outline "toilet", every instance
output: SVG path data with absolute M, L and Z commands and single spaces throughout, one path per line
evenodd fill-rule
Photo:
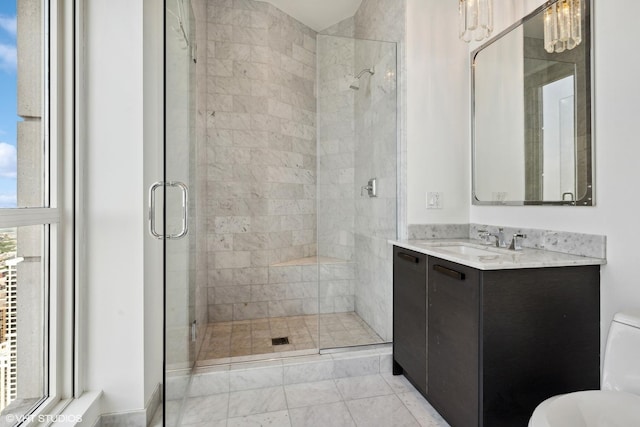
M 529 421 L 528 427 L 615 427 L 640 426 L 640 312 L 616 313 L 610 327 L 605 352 L 601 390 L 582 391 L 552 397 L 539 404 Z

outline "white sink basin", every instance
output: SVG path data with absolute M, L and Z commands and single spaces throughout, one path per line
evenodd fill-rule
M 513 262 L 519 254 L 517 252 L 502 248 L 488 247 L 477 244 L 460 242 L 443 242 L 432 246 L 431 249 L 444 254 L 450 254 L 471 260 L 483 262 Z
M 476 256 L 480 257 L 489 256 L 500 256 L 501 254 L 484 249 L 480 249 L 475 247 L 459 244 L 461 245 L 439 246 L 438 249 L 441 250 L 467 256 Z

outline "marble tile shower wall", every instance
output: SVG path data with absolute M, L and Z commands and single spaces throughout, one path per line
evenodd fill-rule
M 384 340 L 392 341 L 392 252 L 386 239 L 396 237 L 398 196 L 396 184 L 398 175 L 398 137 L 403 134 L 402 123 L 397 123 L 399 101 L 398 92 L 398 64 L 405 64 L 401 56 L 404 51 L 401 47 L 405 39 L 405 0 L 363 0 L 354 18 L 354 37 L 362 40 L 356 48 L 355 69 L 358 70 L 376 65 L 376 74 L 368 81 L 368 86 L 362 85 L 356 96 L 355 110 L 356 142 L 356 190 L 370 178 L 378 178 L 380 195 L 376 199 L 356 198 L 356 215 L 358 219 L 355 230 L 356 262 L 355 310 Z M 371 42 L 366 40 L 383 40 L 390 43 Z
M 313 305 L 300 298 L 308 287 L 292 268 L 292 274 L 276 281 L 269 267 L 282 262 L 316 255 L 316 98 L 314 92 L 316 73 L 316 33 L 268 3 L 249 0 L 209 0 L 207 7 L 207 134 L 207 168 L 208 310 L 208 321 L 240 320 L 274 316 L 307 314 L 303 308 Z M 292 283 L 300 283 L 299 293 L 291 293 Z
M 359 40 L 356 50 L 356 70 L 375 67 L 375 74 L 360 81 L 360 89 L 356 93 L 355 112 L 356 144 L 355 167 L 356 190 L 372 178 L 377 178 L 378 197 L 356 197 L 355 202 L 356 225 L 355 229 L 356 255 L 356 284 L 355 291 L 357 313 L 383 338 L 390 341 L 392 333 L 392 267 L 388 239 L 396 237 L 397 205 L 396 187 L 397 179 L 397 145 L 396 110 L 397 106 L 396 85 L 396 44 L 392 43 Z
M 400 43 L 404 42 L 406 31 L 405 27 L 406 15 L 406 0 L 363 0 L 354 18 L 355 31 L 354 35 L 356 38 L 368 40 L 381 40 Z
M 353 228 L 342 234 L 353 248 L 353 260 L 356 267 L 355 281 L 354 310 L 385 340 L 392 340 L 392 258 L 387 239 L 396 237 L 397 215 L 397 168 L 398 136 L 405 131 L 397 132 L 397 64 L 405 63 L 396 55 L 403 54 L 403 50 L 396 51 L 394 44 L 374 42 L 370 40 L 383 40 L 402 44 L 405 38 L 404 18 L 406 7 L 406 0 L 364 0 L 355 15 L 323 31 L 322 34 L 351 38 L 355 37 L 352 52 L 339 45 L 341 40 L 351 40 L 318 37 L 319 69 L 319 109 L 320 123 L 324 126 L 323 113 L 330 113 L 326 122 L 333 119 L 336 125 L 350 120 L 350 132 L 343 135 L 340 161 L 353 169 L 353 175 L 348 175 L 346 170 L 342 169 L 342 179 L 352 185 L 346 191 L 356 198 L 340 208 L 342 212 L 353 209 Z M 329 217 L 325 218 L 323 203 L 331 207 L 331 198 L 324 195 L 339 192 L 339 185 L 323 184 L 323 155 L 334 149 L 335 139 L 322 137 L 322 126 L 320 126 L 319 213 L 319 250 L 321 254 L 337 246 L 323 245 L 323 237 L 335 242 L 339 233 L 322 231 L 338 223 L 339 217 L 327 209 Z M 375 177 L 381 185 L 378 199 L 360 198 L 360 187 Z M 353 80 L 353 74 L 372 66 L 376 67 L 376 74 L 370 79 L 365 76 L 361 81 L 361 89 L 355 92 L 346 89 Z M 323 91 L 347 91 L 341 104 L 322 103 Z M 352 70 L 340 70 L 338 58 L 354 65 Z M 335 181 L 341 176 L 337 168 L 327 174 Z M 324 57 L 325 44 L 331 53 L 328 57 Z M 386 75 L 391 69 L 393 75 Z
M 355 167 L 354 91 L 349 88 L 354 76 L 355 39 L 351 38 L 318 35 L 317 40 L 318 62 L 318 183 L 318 253 L 323 256 L 350 261 L 354 258 L 354 237 L 355 215 L 354 199 Z

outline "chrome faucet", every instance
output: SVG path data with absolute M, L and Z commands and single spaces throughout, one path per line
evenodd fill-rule
M 498 233 L 496 234 L 491 233 L 488 235 L 495 237 L 496 239 L 496 247 L 505 248 L 507 247 L 507 242 L 506 244 L 504 233 L 504 229 L 502 228 L 498 228 Z
M 510 246 L 509 249 L 516 251 L 520 251 L 523 249 L 522 246 L 522 239 L 527 238 L 527 234 L 517 233 L 513 235 L 513 238 Z
M 480 229 L 479 231 L 478 229 L 478 236 L 482 243 L 483 244 L 487 245 L 491 244 L 490 239 L 491 235 L 488 231 L 484 229 Z

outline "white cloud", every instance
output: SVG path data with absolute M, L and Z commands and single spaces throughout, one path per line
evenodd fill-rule
M 0 193 L 0 208 L 15 208 L 17 205 L 17 198 L 15 193 L 13 194 L 4 194 Z
M 0 142 L 0 178 L 11 178 L 15 179 L 17 175 L 17 154 L 16 147 L 10 144 L 4 142 Z
M 17 27 L 17 21 L 16 16 L 10 16 L 0 15 L 0 28 L 1 28 L 7 32 L 13 37 L 15 38 L 16 37 Z
M 15 46 L 8 45 L 0 43 L 0 69 L 4 69 L 10 71 L 16 70 L 17 64 L 17 51 Z

